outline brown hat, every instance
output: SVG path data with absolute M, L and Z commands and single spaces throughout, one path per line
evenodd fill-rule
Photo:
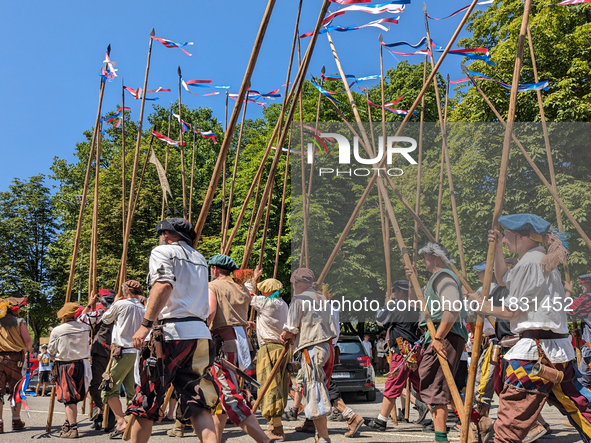
M 143 287 L 138 281 L 134 280 L 129 280 L 124 283 L 124 285 L 128 287 L 130 292 L 135 295 L 142 295 L 143 293 Z
M 298 268 L 293 272 L 289 282 L 296 283 L 306 283 L 313 284 L 315 280 L 315 276 L 312 270 L 305 268 Z
M 66 318 L 74 318 L 76 314 L 78 311 L 79 307 L 78 303 L 70 302 L 68 302 L 64 304 L 64 305 L 57 313 L 57 317 L 61 319 Z

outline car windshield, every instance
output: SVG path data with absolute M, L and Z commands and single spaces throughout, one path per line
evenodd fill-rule
M 350 342 L 338 342 L 337 345 L 339 348 L 341 355 L 346 354 L 350 354 L 365 355 L 365 353 L 360 342 L 352 341 Z

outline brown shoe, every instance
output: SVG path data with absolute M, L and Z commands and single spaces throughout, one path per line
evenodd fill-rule
M 482 416 L 476 425 L 478 432 L 479 443 L 486 443 L 492 438 L 494 431 L 494 424 L 493 420 L 486 416 Z
M 316 433 L 316 429 L 313 421 L 308 419 L 306 419 L 302 425 L 298 427 L 295 428 L 295 431 L 298 432 L 309 433 L 314 434 Z
M 523 441 L 523 443 L 531 443 L 537 440 L 548 432 L 547 431 L 537 420 L 532 427 L 530 429 L 526 437 Z
M 0 434 L 4 433 L 3 421 L 0 421 Z
M 283 428 L 283 426 L 279 426 L 275 427 L 270 426 L 268 430 L 264 434 L 272 441 L 281 442 L 285 441 L 285 434 Z
M 67 429 L 62 428 L 62 432 L 60 434 L 60 438 L 64 438 L 69 439 L 77 438 L 79 437 L 77 425 L 69 426 Z
M 184 429 L 185 425 L 180 422 L 179 420 L 175 421 L 174 427 L 170 429 L 167 431 L 167 435 L 171 437 L 182 438 L 184 437 Z
M 343 435 L 346 437 L 353 437 L 357 433 L 364 422 L 364 419 L 360 416 L 358 414 L 354 414 L 347 422 L 348 426 L 348 431 Z
M 23 421 L 20 418 L 16 420 L 13 419 L 12 422 L 12 430 L 15 431 L 21 430 L 25 428 L 25 422 Z

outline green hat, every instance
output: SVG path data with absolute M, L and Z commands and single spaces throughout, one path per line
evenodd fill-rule
M 230 256 L 219 254 L 210 258 L 208 262 L 209 266 L 215 266 L 221 268 L 226 269 L 230 271 L 238 270 L 239 268 Z

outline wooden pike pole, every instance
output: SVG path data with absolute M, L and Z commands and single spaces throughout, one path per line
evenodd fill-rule
M 71 292 L 73 287 L 76 263 L 79 246 L 82 223 L 84 216 L 84 211 L 86 204 L 91 167 L 94 155 L 95 146 L 97 135 L 99 128 L 103 97 L 104 93 L 105 83 L 101 77 L 98 108 L 95 123 L 93 137 L 92 137 L 83 190 L 75 236 L 67 288 L 65 298 L 65 303 L 70 302 L 71 298 Z M 107 49 L 107 53 L 110 53 L 110 44 Z
M 519 36 L 509 104 L 501 162 L 496 199 L 491 229 L 495 230 L 499 228 L 498 220 L 502 213 L 503 202 L 506 185 L 509 156 L 516 109 L 518 88 L 527 29 L 531 5 L 531 0 L 525 0 L 523 16 Z M 477 365 L 470 366 L 467 383 L 465 401 L 460 439 L 461 443 L 467 443 L 470 419 L 470 415 L 474 397 L 474 382 L 476 377 Z M 481 297 L 484 300 L 488 299 L 492 280 L 495 254 L 496 236 L 495 241 L 490 243 L 488 248 L 487 261 Z M 483 317 L 478 315 L 475 328 L 472 361 L 477 362 L 479 358 L 483 327 Z
M 444 59 L 456 40 L 460 32 L 474 8 L 478 0 L 472 0 L 472 1 L 460 23 L 456 29 L 444 51 L 438 61 L 434 69 L 429 76 L 401 124 L 394 136 L 399 136 L 412 116 L 412 114 L 418 105 Z M 321 284 L 328 273 L 341 247 L 364 203 L 371 189 L 374 185 L 378 177 L 377 174 L 374 174 L 357 204 L 335 247 L 318 279 L 317 284 Z M 402 194 L 397 189 L 391 180 L 389 180 L 390 185 L 401 199 L 404 202 Z M 405 205 L 410 212 L 415 213 L 407 202 Z M 380 167 L 385 163 L 386 159 L 384 157 L 378 166 Z M 421 229 L 427 230 L 424 224 L 420 222 Z M 421 221 L 416 216 L 415 220 Z
M 185 171 L 183 136 L 182 112 L 181 95 L 181 69 L 179 65 L 177 71 L 178 72 L 179 80 L 178 84 L 179 94 L 179 142 L 181 165 L 182 193 L 183 201 L 183 216 L 186 220 L 188 218 L 187 203 L 186 194 Z
M 97 134 L 97 141 L 95 163 L 95 179 L 94 196 L 93 207 L 92 230 L 93 245 L 92 252 L 92 293 L 98 293 L 97 282 L 97 252 L 98 230 L 98 217 L 99 195 L 99 182 L 100 170 L 101 148 L 102 136 L 101 138 L 102 122 L 99 126 L 99 131 Z
M 140 176 L 140 180 L 137 189 L 133 207 L 130 219 L 132 222 L 133 220 L 138 203 L 145 173 L 150 156 L 154 137 L 152 134 L 150 141 L 148 149 L 144 162 Z
M 229 210 L 227 216 L 225 207 L 226 203 L 226 169 L 227 165 L 225 161 L 223 164 L 222 179 L 222 208 L 221 233 L 220 252 L 223 252 L 225 240 L 226 224 L 226 219 L 229 215 Z M 226 87 L 225 108 L 224 133 L 227 128 L 228 100 L 229 96 L 229 92 Z
M 385 99 L 385 81 L 383 63 L 383 45 L 380 43 L 380 87 L 382 104 L 381 108 L 382 120 L 382 134 L 384 146 L 384 151 L 385 153 L 387 144 L 386 130 Z M 383 228 L 385 255 L 387 271 L 386 278 L 387 276 L 387 283 L 386 294 L 389 299 L 391 296 L 391 291 L 392 283 L 391 278 L 390 237 L 389 226 L 388 228 L 386 217 L 384 216 Z M 381 43 L 383 40 L 382 34 L 380 32 L 378 39 Z M 382 213 L 382 204 L 380 199 L 380 213 Z M 397 416 L 395 410 L 395 419 L 397 424 Z M 372 132 L 372 141 L 373 139 L 373 130 Z M 371 112 L 370 114 L 370 122 L 371 120 Z M 369 103 L 368 106 L 368 113 L 369 109 Z M 375 151 L 375 145 L 374 147 L 374 153 Z
M 304 76 L 305 72 L 298 71 L 295 79 L 293 83 L 294 85 L 284 99 L 280 115 L 271 137 L 270 138 L 259 167 L 247 194 L 232 231 L 227 242 L 224 253 L 228 254 L 230 248 L 239 228 L 256 184 L 262 175 L 265 165 L 274 143 L 280 132 L 284 120 L 284 116 L 288 105 L 294 95 L 294 92 L 298 83 Z M 298 27 L 296 26 L 294 33 L 294 39 L 292 43 L 292 48 L 288 70 L 286 85 L 289 85 L 289 81 L 296 41 Z M 317 23 L 317 29 L 321 25 Z
M 169 155 L 170 145 L 166 144 L 166 148 L 165 161 L 164 170 L 166 176 L 168 165 L 168 161 Z M 164 220 L 165 212 L 165 201 L 166 203 L 165 192 L 167 192 L 163 190 L 162 204 L 161 209 L 161 220 Z M 167 137 L 170 138 L 171 121 L 172 113 L 172 102 L 171 105 L 169 112 L 168 127 L 167 133 Z
M 305 163 L 304 157 L 305 157 L 304 135 L 303 126 L 303 108 L 302 93 L 301 90 L 298 97 L 299 115 L 300 143 L 301 174 L 303 223 L 303 233 L 302 246 L 300 252 L 300 257 L 299 266 L 302 267 L 303 263 L 303 259 L 305 255 L 306 268 L 310 268 L 309 257 L 308 226 L 308 219 L 307 214 L 309 206 L 307 203 L 306 182 Z M 301 67 L 300 37 L 297 38 L 298 57 L 298 66 Z M 280 145 L 277 149 L 281 149 Z
M 258 267 L 262 268 L 265 249 L 265 245 L 267 236 L 270 217 L 272 206 L 272 197 L 273 193 L 271 192 L 269 195 L 267 205 L 264 224 L 262 235 L 260 251 L 258 265 Z M 274 177 L 272 179 L 274 182 Z
M 192 245 L 196 247 L 199 241 L 219 180 L 232 139 L 237 120 L 241 109 L 242 103 L 245 100 L 250 83 L 251 78 L 267 28 L 276 0 L 269 0 L 259 29 L 238 97 L 231 116 L 228 128 L 224 135 L 224 138 L 206 195 L 203 202 L 199 217 L 195 226 L 196 237 Z
M 389 216 L 400 249 L 403 256 L 404 262 L 409 269 L 413 269 L 411 261 L 405 246 L 403 238 L 390 202 L 387 190 L 382 179 L 377 181 L 379 191 L 386 206 L 386 210 Z M 363 136 L 365 148 L 368 153 L 371 153 L 369 143 L 362 124 L 351 93 L 347 83 L 346 78 L 330 35 L 327 33 L 328 39 L 338 68 L 342 78 L 346 92 L 349 97 L 355 118 Z M 446 358 L 438 355 L 439 360 L 447 383 L 450 389 L 455 406 L 457 410 L 463 412 L 463 406 L 460 394 L 455 384 L 453 376 Z M 421 301 L 423 306 L 426 307 L 420 284 L 419 283 L 416 274 L 412 273 L 411 280 L 415 292 Z M 428 328 L 432 337 L 435 336 L 436 331 L 428 311 L 424 311 L 424 315 L 426 319 Z M 418 105 L 418 100 L 415 100 L 414 108 Z M 409 115 L 415 110 L 411 109 Z M 374 174 L 375 179 L 378 174 Z
M 195 155 L 195 148 L 196 144 L 195 137 L 195 131 L 193 128 L 193 141 L 192 158 L 191 169 L 189 199 L 189 212 L 188 214 L 189 216 L 188 220 L 190 224 L 191 222 L 192 209 L 193 189 L 194 177 Z M 225 193 L 224 191 L 222 201 L 222 217 L 224 214 L 224 206 L 223 208 L 225 197 Z M 224 166 L 224 177 L 223 182 L 224 190 L 225 191 L 225 164 Z
M 315 28 L 302 63 L 297 74 L 294 87 L 290 93 L 296 96 L 301 92 L 312 55 L 317 39 L 318 33 L 324 17 L 328 9 L 330 2 L 329 0 L 324 0 Z M 281 155 L 281 148 L 284 144 L 293 115 L 295 111 L 295 106 L 291 106 L 289 110 L 287 118 L 285 120 L 286 124 L 283 127 L 278 139 L 277 147 L 269 173 L 269 177 L 274 177 Z M 253 232 L 257 232 L 262 215 L 262 209 L 268 196 L 272 189 L 272 181 L 268 179 L 253 227 Z M 248 259 L 252 251 L 255 236 L 251 236 L 250 241 L 246 243 L 244 258 Z M 283 124 L 282 118 L 280 118 L 277 124 Z
M 453 181 L 449 152 L 447 142 L 446 126 L 447 120 L 447 114 L 449 91 L 449 75 L 446 89 L 445 112 L 445 120 L 442 115 L 438 84 L 435 79 L 434 85 L 442 137 L 442 150 L 447 170 L 448 184 L 450 195 L 456 235 L 457 238 L 461 269 L 464 276 L 466 276 L 466 267 L 458 213 Z M 431 47 L 431 42 L 427 14 L 427 8 L 424 2 L 423 7 L 426 33 L 428 45 Z M 432 51 L 429 52 L 432 69 L 434 65 L 434 61 Z
M 286 156 L 285 167 L 285 171 L 283 181 L 282 203 L 281 206 L 280 217 L 277 240 L 274 269 L 273 274 L 273 278 L 277 277 L 278 266 L 280 251 L 281 241 L 281 237 L 283 226 L 285 206 L 285 202 L 287 183 L 289 168 L 289 164 L 291 148 L 291 127 L 290 129 L 290 135 L 288 145 L 288 151 Z
M 140 115 L 138 125 L 138 132 L 136 140 L 136 144 L 132 177 L 130 188 L 130 194 L 127 215 L 128 215 L 125 230 L 125 235 L 123 243 L 123 249 L 119 274 L 120 274 L 117 289 L 120 290 L 120 286 L 126 279 L 126 273 L 127 257 L 131 225 L 131 218 L 132 206 L 135 200 L 135 187 L 139 157 L 139 153 L 141 142 L 146 93 L 150 66 L 152 46 L 153 39 L 150 38 L 143 88 L 142 100 L 140 110 Z M 153 27 L 150 33 L 150 37 L 156 35 Z
M 422 159 L 423 137 L 425 98 L 424 95 L 421 100 L 420 125 L 419 126 L 418 155 L 417 185 L 415 205 L 415 213 L 419 215 L 420 205 L 421 188 L 422 170 Z M 418 224 L 415 220 L 414 230 L 413 247 L 413 264 L 416 264 L 418 257 Z M 426 81 L 427 63 L 427 57 L 425 54 L 423 77 L 423 85 Z
M 224 221 L 224 226 L 222 236 L 222 252 L 224 248 L 226 243 L 227 231 L 228 230 L 231 211 L 233 201 L 234 187 L 236 179 L 239 157 L 244 126 L 245 118 L 247 107 L 247 100 L 245 100 L 241 123 L 239 133 L 235 158 L 234 163 L 232 175 L 232 181 L 230 185 L 230 188 L 228 200 L 227 209 Z
M 461 418 L 463 417 L 462 424 L 462 429 L 467 428 L 469 432 L 466 436 L 466 440 L 469 436 L 471 441 L 476 441 L 469 427 L 469 416 L 465 418 L 465 411 L 471 412 L 471 403 L 463 404 L 448 363 L 446 358 L 437 354 L 443 373 L 451 393 L 454 404 Z M 398 224 L 390 202 L 387 196 L 387 190 L 381 178 L 378 182 L 379 191 L 384 199 L 386 210 L 390 218 L 399 247 L 402 254 L 405 266 L 410 269 L 414 269 L 407 250 Z M 436 331 L 425 301 L 417 275 L 413 272 L 410 277 L 410 281 L 417 296 L 425 310 L 423 312 L 431 337 L 435 337 Z
M 122 80 L 122 108 L 121 131 L 122 155 L 122 234 L 124 234 L 125 230 L 126 217 L 125 216 L 126 190 L 126 185 L 125 168 L 126 164 L 125 151 L 125 93 L 124 84 Z

